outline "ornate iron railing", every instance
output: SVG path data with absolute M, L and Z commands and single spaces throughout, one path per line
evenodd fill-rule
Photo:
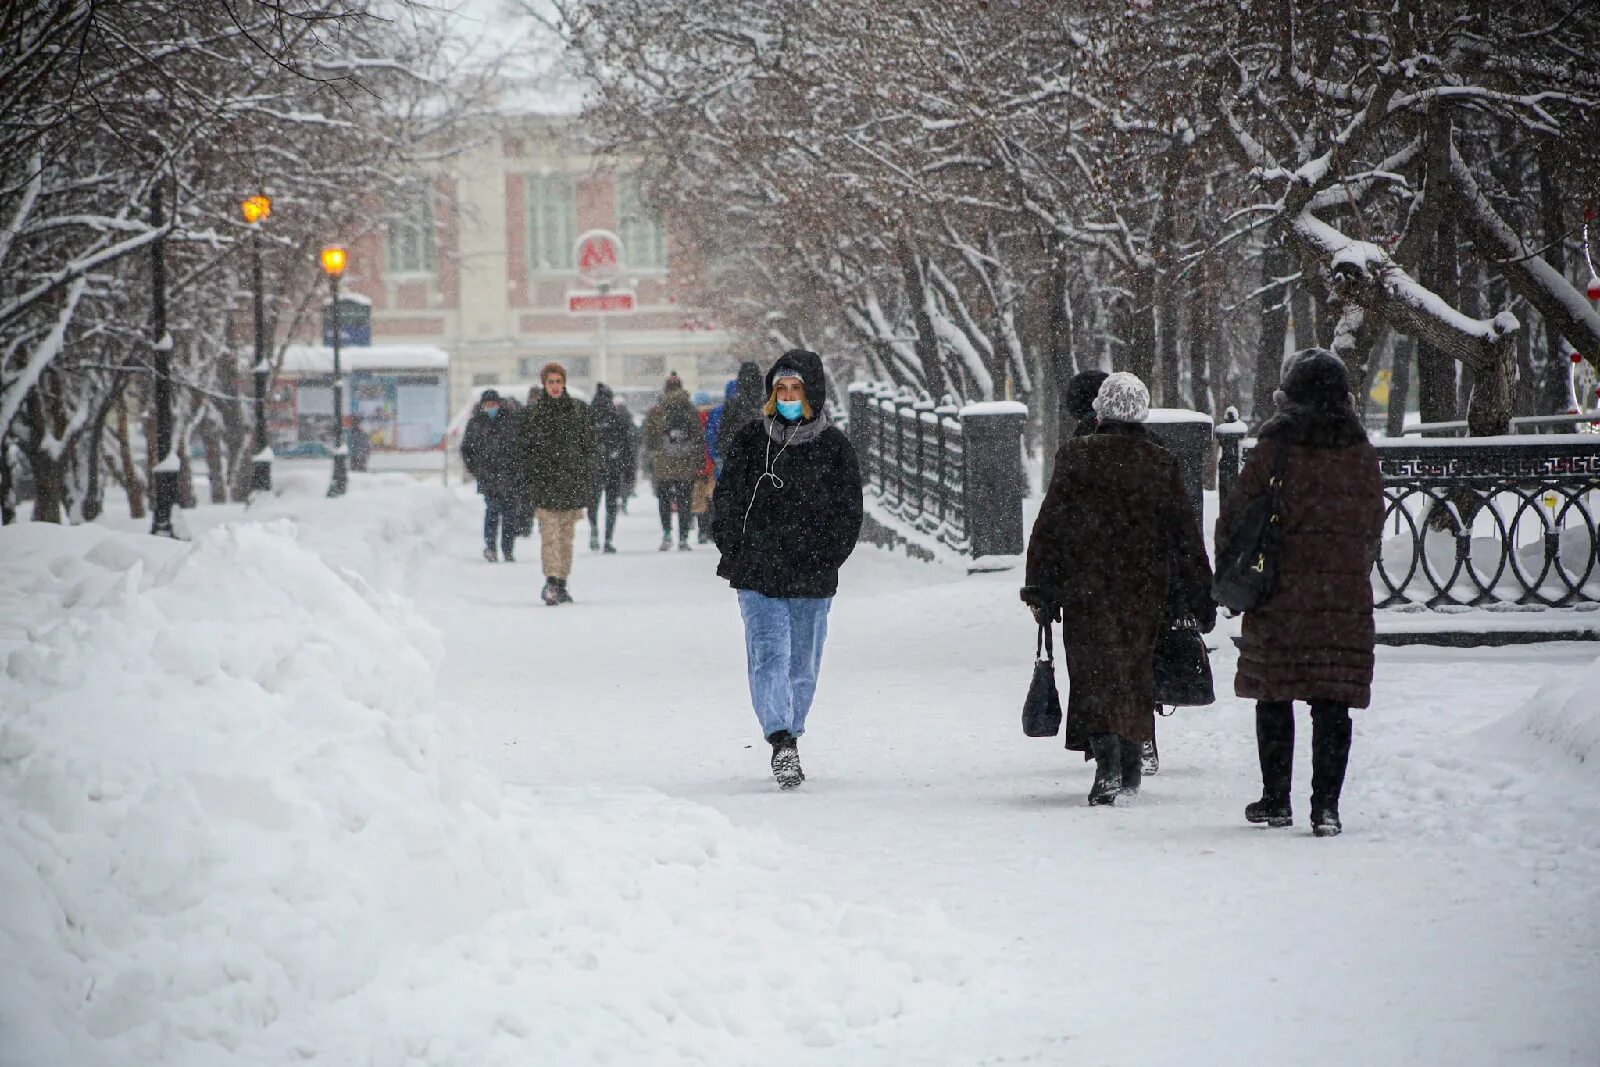
M 1568 608 L 1595 610 L 1600 603 L 1600 437 L 1577 435 L 1490 438 L 1376 439 L 1386 498 L 1384 543 L 1372 574 L 1377 607 L 1450 612 L 1482 607 L 1505 611 Z M 1255 442 L 1244 440 L 1241 424 L 1219 426 L 1219 490 L 1231 492 L 1240 465 Z
M 960 408 L 948 397 L 940 404 L 881 383 L 858 383 L 850 387 L 848 426 L 859 455 L 868 494 L 895 520 L 957 552 L 976 557 L 1020 554 L 1022 550 L 1021 503 L 1027 487 L 1021 466 L 1020 437 L 1026 410 L 1019 405 L 977 405 Z

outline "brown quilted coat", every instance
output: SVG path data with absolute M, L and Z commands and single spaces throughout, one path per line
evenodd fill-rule
M 1265 606 L 1244 615 L 1235 686 L 1237 696 L 1272 701 L 1321 699 L 1363 708 L 1369 705 L 1374 664 L 1374 627 L 1371 571 L 1380 547 L 1385 505 L 1377 454 L 1354 415 L 1290 409 L 1266 423 L 1241 473 L 1237 488 L 1222 505 L 1215 532 L 1219 557 L 1230 526 L 1244 505 L 1267 486 L 1278 448 L 1288 448 L 1282 495 L 1286 523 L 1277 588 Z
M 1154 652 L 1158 632 L 1170 610 L 1193 614 L 1205 630 L 1215 623 L 1215 607 L 1210 598 L 1210 572 L 1200 527 L 1182 483 L 1176 458 L 1135 424 L 1106 423 L 1089 435 L 1071 438 L 1058 452 L 1052 480 L 1034 525 L 1027 548 L 1027 590 L 1063 608 L 1063 650 L 1070 682 L 1065 733 L 1067 748 L 1086 752 L 1090 735 L 1109 732 L 1138 742 L 1154 738 Z

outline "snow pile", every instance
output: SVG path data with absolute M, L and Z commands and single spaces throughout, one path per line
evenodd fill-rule
M 398 486 L 377 511 L 352 498 L 320 506 L 342 521 L 300 530 L 287 520 L 216 527 L 188 546 L 99 529 L 21 525 L 0 534 L 0 888 L 0 1064 L 442 1064 L 783 1062 L 782 1050 L 816 1049 L 822 1063 L 857 1041 L 876 1046 L 945 1015 L 961 995 L 963 944 L 934 913 L 854 907 L 807 893 L 805 873 L 771 836 L 734 827 L 718 812 L 650 794 L 541 793 L 506 786 L 466 757 L 452 718 L 433 699 L 439 637 L 404 598 L 326 560 L 309 546 L 322 541 L 382 572 L 395 570 L 389 537 L 429 527 L 439 488 L 407 498 Z
M 1543 685 L 1521 709 L 1507 720 L 1508 724 L 1571 757 L 1600 785 L 1600 658 L 1570 677 Z

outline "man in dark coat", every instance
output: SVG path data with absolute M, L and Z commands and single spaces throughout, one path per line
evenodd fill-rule
M 706 459 L 705 434 L 700 415 L 677 374 L 668 376 L 661 400 L 647 413 L 643 433 L 644 449 L 649 453 L 663 531 L 662 552 L 671 549 L 672 513 L 676 510 L 679 517 L 679 550 L 690 551 L 689 532 L 692 521 L 692 496 L 694 480 L 699 476 Z
M 731 435 L 712 503 L 714 539 L 722 557 L 717 572 L 737 591 L 745 632 L 749 686 L 758 721 L 772 750 L 771 769 L 781 788 L 793 788 L 803 780 L 797 744 L 804 732 L 818 676 L 831 601 L 837 591 L 839 571 L 855 547 L 863 520 L 862 480 L 856 454 L 845 434 L 829 424 L 826 408 L 827 390 L 821 357 L 798 348 L 782 355 L 765 377 L 769 393 L 764 418 L 747 422 Z
M 717 425 L 713 433 L 714 439 L 712 454 L 720 469 L 723 457 L 734 435 L 749 422 L 762 418 L 762 410 L 768 394 L 760 368 L 756 363 L 747 361 L 741 364 L 736 378 L 727 394 L 726 402 L 715 416 Z
M 484 558 L 492 563 L 501 558 L 508 562 L 514 562 L 514 544 L 520 526 L 522 502 L 517 453 L 517 421 L 509 415 L 496 389 L 485 389 L 463 435 L 460 448 L 464 466 L 477 482 L 477 490 L 484 498 Z M 497 556 L 497 539 L 500 550 Z
M 1351 741 L 1350 707 L 1366 708 L 1370 702 L 1375 640 L 1371 571 L 1380 549 L 1385 505 L 1379 461 L 1351 401 L 1345 364 L 1333 353 L 1316 347 L 1296 354 L 1288 362 L 1276 398 L 1280 411 L 1262 427 L 1233 493 L 1223 502 L 1216 526 L 1216 545 L 1221 553 L 1245 504 L 1267 489 L 1279 449 L 1287 449 L 1280 496 L 1284 519 L 1277 584 L 1268 602 L 1243 616 L 1235 690 L 1237 696 L 1255 699 L 1258 751 L 1263 777 L 1263 797 L 1246 808 L 1247 820 L 1279 827 L 1293 824 L 1290 800 L 1294 739 L 1293 700 L 1309 701 L 1313 725 L 1312 824 L 1319 837 L 1340 833 L 1338 807 Z
M 540 597 L 550 606 L 572 601 L 567 585 L 572 565 L 574 530 L 591 502 L 598 471 L 598 454 L 588 407 L 566 392 L 566 370 L 558 363 L 550 363 L 541 370 L 542 393 L 522 414 L 518 449 L 541 539 L 541 556 L 546 582 Z
M 598 470 L 595 492 L 588 509 L 591 551 L 602 549 L 598 523 L 600 509 L 603 501 L 605 516 L 603 552 L 616 553 L 613 541 L 617 516 L 622 500 L 626 495 L 636 461 L 634 432 L 630 417 L 619 408 L 609 387 L 600 383 L 595 390 L 591 411 L 595 441 L 598 449 Z
M 1155 645 L 1171 598 L 1208 632 L 1215 624 L 1215 606 L 1210 595 L 1210 570 L 1199 525 L 1180 477 L 1177 460 L 1152 439 L 1141 424 L 1148 414 L 1149 392 L 1134 375 L 1118 372 L 1103 382 L 1095 406 L 1099 424 L 1093 434 L 1069 439 L 1056 458 L 1053 478 L 1032 530 L 1027 553 L 1027 585 L 1022 596 L 1042 622 L 1059 612 L 1063 620 L 1063 649 L 1070 680 L 1066 738 L 1068 748 L 1092 753 L 1098 765 L 1090 804 L 1113 804 L 1118 793 L 1138 789 L 1140 743 L 1153 737 Z

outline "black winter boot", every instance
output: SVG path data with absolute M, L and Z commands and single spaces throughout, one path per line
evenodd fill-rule
M 778 731 L 766 738 L 772 747 L 771 766 L 775 780 L 783 790 L 796 789 L 804 780 L 804 774 L 800 764 L 797 746 L 797 739 L 788 731 Z
M 555 585 L 556 604 L 565 604 L 574 603 L 573 598 L 570 594 L 567 587 L 567 579 L 552 579 Z
M 1311 820 L 1315 837 L 1338 836 L 1342 831 L 1338 805 L 1346 772 L 1353 731 L 1348 709 L 1345 705 L 1319 701 L 1310 705 L 1313 722 Z
M 1116 797 L 1123 785 L 1121 749 L 1120 738 L 1115 733 L 1094 734 L 1090 739 L 1092 752 L 1096 761 L 1096 775 L 1088 797 L 1088 803 L 1093 806 L 1114 805 Z
M 541 599 L 547 606 L 556 606 L 559 602 L 557 595 L 557 579 L 547 576 L 546 583 L 541 592 Z
M 1142 742 L 1140 747 L 1141 755 L 1141 773 L 1146 776 L 1158 774 L 1160 768 L 1159 755 L 1154 736 L 1150 741 Z
M 1294 744 L 1294 724 L 1292 703 L 1259 701 L 1256 710 L 1256 732 L 1263 787 L 1261 799 L 1246 806 L 1245 815 L 1248 822 L 1256 824 L 1264 823 L 1270 827 L 1286 827 L 1292 825 L 1291 787 Z
M 1141 784 L 1142 776 L 1143 748 L 1141 743 L 1119 737 L 1119 745 L 1121 776 L 1121 786 L 1118 795 L 1124 797 L 1132 797 L 1138 794 Z

